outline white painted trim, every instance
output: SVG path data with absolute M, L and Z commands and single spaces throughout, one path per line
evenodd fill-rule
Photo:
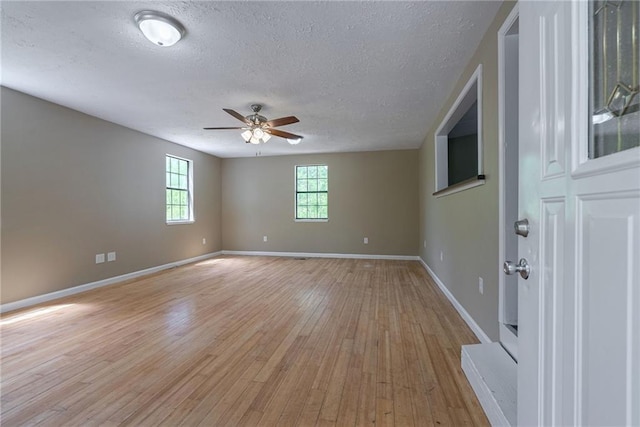
M 461 91 L 456 100 L 449 110 L 447 114 L 438 127 L 434 135 L 435 161 L 435 192 L 446 189 L 447 185 L 443 184 L 448 181 L 447 175 L 448 171 L 447 154 L 448 134 L 454 126 L 457 121 L 464 115 L 469 107 L 468 100 L 470 96 L 470 91 L 473 85 L 476 84 L 476 98 L 478 113 L 477 133 L 478 137 L 477 147 L 478 153 L 478 162 L 477 175 L 484 175 L 483 160 L 483 150 L 482 95 L 483 87 L 482 64 L 479 64 Z M 464 109 L 462 103 L 466 104 Z
M 515 425 L 517 421 L 516 395 L 517 391 L 517 365 L 506 353 L 499 343 L 492 343 L 488 344 L 464 345 L 461 350 L 461 366 L 484 411 L 492 426 L 508 426 Z M 509 418 L 513 418 L 510 422 Z
M 467 184 L 450 187 L 439 191 L 435 197 L 438 198 L 448 195 L 456 193 L 485 184 L 485 179 L 480 179 L 467 183 Z
M 481 343 L 488 343 L 492 342 L 488 336 L 479 326 L 472 317 L 456 299 L 449 290 L 422 258 L 418 257 L 420 262 L 427 271 L 434 281 L 456 309 L 463 319 L 474 333 Z
M 417 261 L 421 258 L 417 256 L 393 255 L 356 254 L 324 253 L 289 252 L 278 252 L 256 251 L 236 251 L 222 250 L 223 255 L 257 256 L 286 257 L 296 257 L 319 258 L 331 258 L 354 259 L 369 259 L 392 260 L 398 260 Z
M 505 199 L 506 195 L 505 186 L 506 167 L 505 152 L 506 143 L 505 130 L 506 125 L 505 114 L 506 95 L 505 84 L 505 58 L 506 54 L 505 39 L 508 33 L 519 18 L 519 4 L 516 3 L 508 16 L 504 21 L 497 34 L 498 56 L 498 142 L 499 164 L 498 174 L 499 194 L 499 235 L 498 260 L 507 260 L 505 244 Z M 517 337 L 503 324 L 505 305 L 504 297 L 505 287 L 505 277 L 500 262 L 498 268 L 499 301 L 498 308 L 498 318 L 500 339 L 509 353 L 517 359 Z
M 158 272 L 164 270 L 195 262 L 215 257 L 221 255 L 222 251 L 215 252 L 174 262 L 109 278 L 53 292 L 28 298 L 13 302 L 0 305 L 0 313 L 3 313 L 35 305 L 98 288 L 137 278 Z

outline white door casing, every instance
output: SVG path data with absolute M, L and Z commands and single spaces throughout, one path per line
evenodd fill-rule
M 499 156 L 499 260 L 518 260 L 518 240 L 513 231 L 514 223 L 518 218 L 518 52 L 519 48 L 518 33 L 518 4 L 516 4 L 498 31 L 498 110 L 499 129 L 498 134 Z M 517 324 L 518 285 L 517 276 L 503 275 L 502 270 L 502 261 L 499 267 L 499 311 L 498 315 L 500 343 L 517 362 L 517 351 Z
M 531 223 L 529 237 L 519 237 L 519 254 L 528 260 L 532 270 L 528 281 L 519 277 L 518 425 L 640 425 L 640 147 L 589 160 L 589 68 L 588 5 L 585 1 L 530 2 L 520 2 L 520 110 L 519 215 Z

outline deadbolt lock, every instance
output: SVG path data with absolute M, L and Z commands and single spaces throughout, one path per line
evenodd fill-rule
M 521 220 L 515 221 L 514 226 L 515 234 L 525 237 L 527 237 L 529 233 L 530 228 L 528 218 L 527 220 L 526 218 Z

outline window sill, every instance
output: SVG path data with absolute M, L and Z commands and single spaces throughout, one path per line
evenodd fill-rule
M 195 223 L 195 220 L 187 220 L 183 221 L 168 221 L 167 220 L 166 225 L 180 225 L 191 224 Z
M 431 194 L 437 198 L 456 193 L 475 187 L 485 184 L 485 175 L 477 175 L 477 176 L 458 183 L 452 185 L 441 190 L 435 192 Z
M 326 219 L 296 219 L 293 221 L 298 222 L 318 222 L 320 223 L 327 222 L 330 220 Z

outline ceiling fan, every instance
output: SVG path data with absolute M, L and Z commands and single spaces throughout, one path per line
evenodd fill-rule
M 224 108 L 223 110 L 246 125 L 242 127 L 206 127 L 205 130 L 218 130 L 241 129 L 245 130 L 240 134 L 246 143 L 256 144 L 265 143 L 273 136 L 284 138 L 292 145 L 298 144 L 304 137 L 273 128 L 300 122 L 295 116 L 288 116 L 272 120 L 268 120 L 263 116 L 259 114 L 262 108 L 262 104 L 252 104 L 251 108 L 254 113 L 247 116 L 243 116 L 239 113 L 231 109 Z

